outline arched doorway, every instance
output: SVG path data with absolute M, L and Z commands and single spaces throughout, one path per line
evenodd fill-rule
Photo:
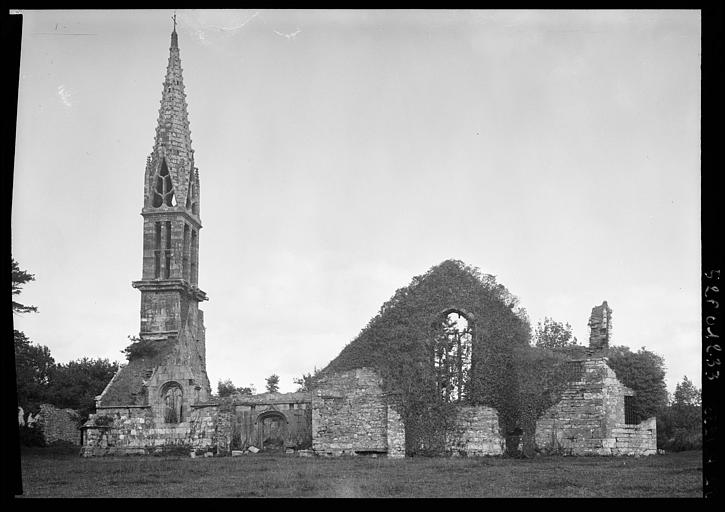
M 262 414 L 258 417 L 257 422 L 258 437 L 259 446 L 262 450 L 271 451 L 284 450 L 285 446 L 285 441 L 287 437 L 287 419 L 281 412 L 271 411 Z

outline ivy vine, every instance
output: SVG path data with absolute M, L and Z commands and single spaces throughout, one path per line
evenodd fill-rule
M 438 388 L 433 359 L 436 331 L 446 314 L 452 311 L 460 312 L 473 326 L 472 351 L 470 377 L 461 403 L 494 407 L 498 411 L 500 427 L 503 434 L 522 429 L 524 433 L 524 452 L 532 455 L 535 420 L 544 410 L 556 402 L 565 385 L 572 377 L 566 363 L 567 357 L 551 350 L 531 347 L 531 329 L 528 316 L 516 297 L 489 275 L 458 260 L 447 260 L 421 275 L 414 277 L 409 285 L 396 291 L 392 298 L 383 304 L 379 312 L 320 374 L 364 367 L 374 367 L 383 377 L 384 391 L 397 399 L 400 412 L 406 426 L 406 450 L 409 455 L 431 455 L 444 453 L 446 435 L 451 431 L 457 404 L 447 401 Z

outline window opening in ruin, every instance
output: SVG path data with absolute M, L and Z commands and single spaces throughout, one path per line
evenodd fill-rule
M 171 271 L 170 273 L 171 267 L 171 251 L 167 250 L 166 249 L 165 254 L 164 279 L 169 279 L 170 277 Z
M 625 424 L 632 425 L 638 423 L 636 415 L 634 411 L 634 396 L 624 396 L 624 404 L 625 420 Z
M 435 326 L 434 349 L 434 366 L 438 388 L 445 401 L 452 402 L 460 402 L 465 400 L 470 375 L 473 333 L 472 327 L 466 317 L 455 310 L 446 315 L 440 323 Z
M 167 383 L 162 390 L 162 403 L 165 423 L 178 423 L 182 421 L 183 414 L 182 405 L 183 392 L 178 383 L 173 382 L 171 383 Z
M 158 251 L 154 251 L 154 264 L 155 272 L 154 276 L 156 280 L 160 278 L 160 251 L 156 250 Z
M 159 250 L 161 247 L 161 222 L 155 222 L 155 249 Z
M 165 225 L 166 236 L 165 241 L 165 248 L 167 249 L 171 249 L 171 222 L 166 220 Z
M 173 188 L 171 179 L 165 159 L 163 159 L 155 178 L 155 186 L 153 194 L 152 203 L 152 207 L 160 207 L 163 203 L 167 206 L 175 206 L 175 202 Z

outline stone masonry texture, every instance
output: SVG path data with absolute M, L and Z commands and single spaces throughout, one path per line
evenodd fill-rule
M 607 364 L 605 358 L 591 358 L 581 362 L 584 368 L 581 379 L 571 383 L 563 393 L 560 401 L 545 412 L 536 423 L 535 443 L 543 453 L 570 455 L 650 455 L 656 453 L 656 423 L 653 417 L 637 425 L 626 425 L 624 418 L 624 396 L 631 395 L 632 391 L 625 387 L 617 380 L 613 370 Z
M 397 458 L 404 450 L 404 433 L 399 414 L 389 405 L 386 397 L 382 390 L 382 381 L 375 371 L 369 368 L 361 368 L 344 372 L 334 373 L 325 376 L 317 383 L 312 398 L 312 447 L 315 452 L 322 455 L 351 455 L 365 453 L 384 453 Z
M 50 444 L 60 441 L 70 443 L 77 445 L 81 445 L 80 424 L 80 415 L 75 411 L 71 409 L 59 409 L 49 404 L 41 404 L 35 427 L 41 431 L 46 444 Z
M 595 306 L 592 310 L 588 324 L 590 328 L 590 348 L 597 349 L 607 348 L 611 337 L 611 331 L 612 327 L 611 320 L 612 311 L 605 300 L 600 306 Z

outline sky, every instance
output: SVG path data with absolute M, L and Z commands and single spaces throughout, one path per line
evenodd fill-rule
M 700 11 L 665 11 L 202 11 L 177 11 L 177 28 L 201 198 L 199 285 L 210 297 L 203 304 L 206 331 L 207 369 L 213 390 L 222 378 L 264 392 L 266 376 L 279 374 L 281 392 L 295 391 L 294 379 L 327 365 L 397 290 L 445 259 L 458 259 L 495 277 L 520 299 L 534 326 L 545 317 L 570 323 L 579 342 L 587 344 L 590 309 L 606 300 L 612 309 L 613 344 L 648 349 L 664 357 L 669 391 L 685 376 L 700 383 Z M 140 294 L 130 283 L 141 278 L 143 183 L 146 157 L 151 153 L 169 52 L 173 10 L 79 11 L 24 11 L 12 215 L 12 256 L 37 279 L 24 287 L 19 302 L 38 306 L 39 314 L 15 315 L 15 325 L 35 343 L 47 346 L 58 363 L 86 357 L 125 361 L 121 352 L 139 332 Z

